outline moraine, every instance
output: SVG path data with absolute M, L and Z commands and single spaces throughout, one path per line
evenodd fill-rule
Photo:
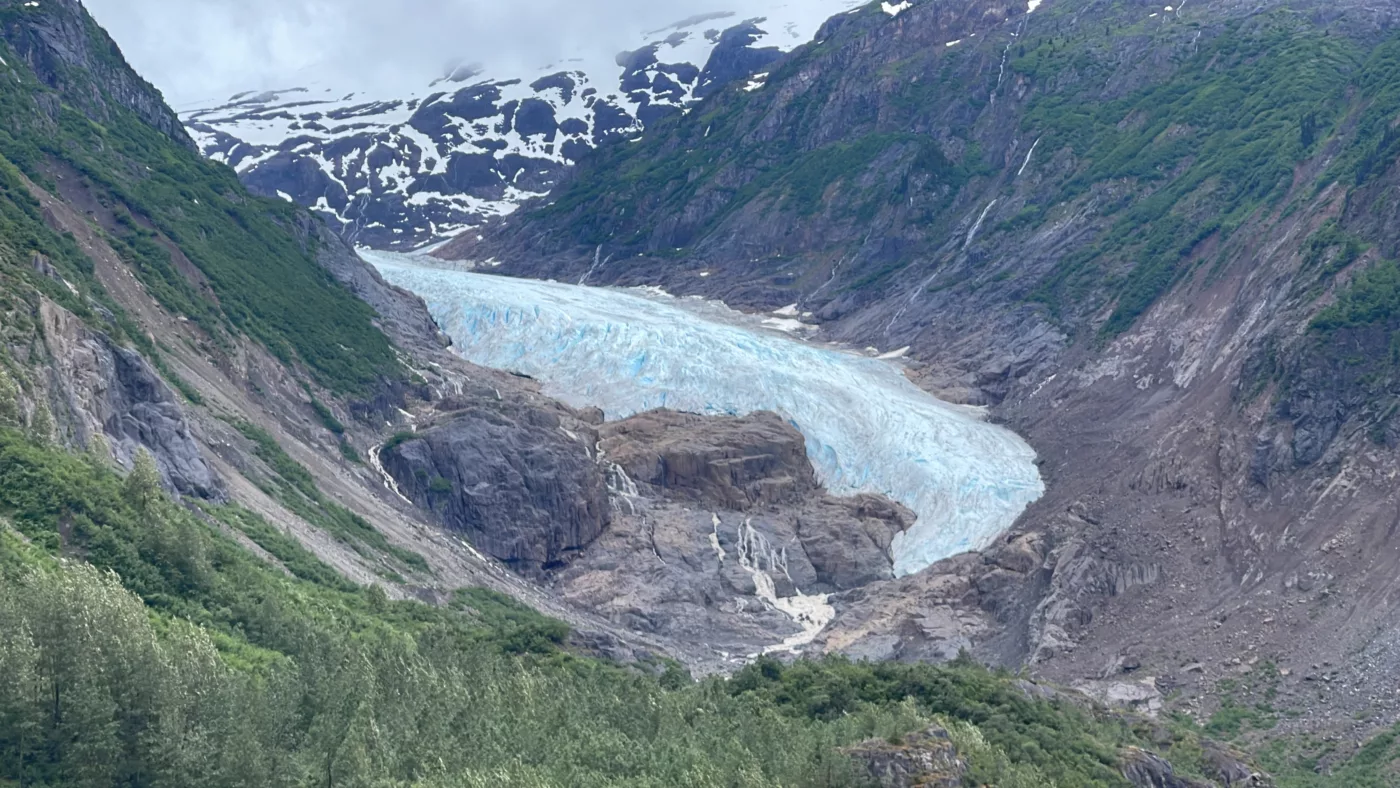
M 389 281 L 419 294 L 465 358 L 480 365 L 525 374 L 542 381 L 546 393 L 576 407 L 598 406 L 613 420 L 660 407 L 699 413 L 741 415 L 767 409 L 779 413 L 804 434 L 812 462 L 832 493 L 880 492 L 916 512 L 919 521 L 893 544 L 896 573 L 914 573 L 943 558 L 988 546 L 1044 491 L 1032 448 L 1011 431 L 982 421 L 974 410 L 944 403 L 911 384 L 893 363 L 802 341 L 755 324 L 753 319 L 712 303 L 639 292 L 518 279 L 432 267 L 411 256 L 362 251 Z

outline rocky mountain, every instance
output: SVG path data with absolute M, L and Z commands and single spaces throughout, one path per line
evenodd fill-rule
M 74 1 L 44 7 L 3 5 L 0 97 L 7 121 L 0 143 L 5 187 L 1 228 L 0 427 L 130 472 L 148 454 L 163 489 L 210 516 L 254 551 L 276 558 L 285 534 L 341 575 L 395 597 L 444 602 L 460 588 L 484 586 L 521 599 L 572 624 L 579 648 L 627 660 L 666 653 L 703 672 L 735 668 L 735 661 L 811 631 L 764 606 L 798 582 L 813 600 L 893 577 L 889 543 L 911 522 L 907 513 L 880 498 L 833 498 L 817 485 L 800 436 L 789 425 L 762 418 L 731 423 L 650 413 L 619 426 L 547 398 L 533 380 L 468 364 L 456 355 L 419 298 L 389 284 L 325 225 L 297 205 L 247 194 L 231 169 L 199 157 L 154 88 L 130 71 L 115 46 Z M 673 532 L 659 553 L 675 556 L 658 584 L 654 566 L 623 561 L 640 533 Z M 602 596 L 592 583 L 610 572 L 616 588 L 644 588 L 649 596 Z M 712 538 L 736 558 L 710 565 Z
M 971 168 L 1006 124 L 967 131 L 966 146 L 917 146 L 919 167 L 970 169 L 940 193 L 954 227 L 949 253 L 866 281 L 870 260 L 822 272 L 803 302 L 830 337 L 861 338 L 883 324 L 927 387 L 989 405 L 1038 444 L 1050 492 L 996 545 L 896 580 L 889 552 L 910 514 L 878 496 L 833 497 L 821 488 L 795 427 L 767 413 L 715 418 L 659 410 L 612 423 L 544 396 L 537 381 L 468 364 L 454 354 L 420 298 L 391 285 L 308 210 L 248 193 L 230 168 L 200 158 L 161 100 L 76 0 L 0 1 L 0 554 L 0 781 L 27 784 L 816 785 L 1269 785 L 1272 781 L 1218 735 L 1249 746 L 1304 726 L 1347 738 L 1278 737 L 1257 751 L 1293 785 L 1386 785 L 1400 756 L 1389 733 L 1351 754 L 1349 743 L 1390 722 L 1388 415 L 1390 303 L 1391 84 L 1383 10 L 1296 4 L 1275 15 L 1222 3 L 1192 31 L 1204 61 L 1164 56 L 1125 89 L 1151 130 L 1168 95 L 1211 96 L 1302 45 L 1309 68 L 1272 70 L 1264 84 L 1347 75 L 1342 106 L 1286 104 L 1286 122 L 1246 124 L 1298 141 L 1277 155 L 1302 157 L 1285 194 L 1229 226 L 1121 332 L 1108 327 L 1125 283 L 1102 274 L 1061 303 L 1012 296 L 1022 255 L 1113 238 L 1098 211 L 1132 210 L 1223 151 L 1273 155 L 1274 148 L 1208 144 L 1233 115 L 1214 104 L 1186 129 L 1149 138 L 1186 157 L 1155 176 L 1072 189 L 1059 181 L 1096 167 L 1090 140 L 1065 135 L 1059 168 Z M 712 235 L 718 252 L 570 236 L 634 218 L 568 199 L 615 156 L 663 157 L 715 107 L 738 106 L 730 131 L 771 116 L 772 102 L 804 85 L 883 112 L 875 74 L 920 83 L 881 58 L 940 58 L 976 42 L 986 80 L 1003 32 L 1029 42 L 1039 18 L 1068 27 L 1124 4 L 979 5 L 909 1 L 840 17 L 750 91 L 727 87 L 635 144 L 602 150 L 556 202 L 475 240 L 509 271 L 590 268 L 609 281 L 699 282 L 750 308 L 802 291 L 817 242 L 771 277 L 732 232 Z M 864 171 L 839 165 L 858 114 L 812 100 L 828 136 L 815 182 L 729 167 L 726 179 L 760 178 L 731 201 L 737 209 L 841 246 L 840 211 L 884 225 L 914 251 L 939 228 L 926 214 L 890 222 L 921 196 L 887 191 L 913 131 L 876 137 Z M 998 220 L 977 189 L 1065 191 L 1052 219 Z M 1092 60 L 1076 49 L 1045 84 L 1025 79 L 1024 105 L 1057 91 L 1100 90 Z M 1173 210 L 1190 210 L 1256 167 L 1198 180 Z M 1191 70 L 1223 75 L 1208 89 L 1138 95 Z M 1159 40 L 1148 36 L 1101 62 L 1150 64 Z M 762 653 L 846 654 L 888 662 L 780 661 Z M 670 220 L 641 180 L 627 186 L 645 215 Z M 976 665 L 973 656 L 1062 680 L 1059 686 Z M 820 185 L 810 215 L 786 202 L 803 181 Z M 711 181 L 697 168 L 686 197 L 709 205 Z M 941 289 L 919 282 L 945 266 L 966 276 Z M 875 209 L 847 190 L 874 172 Z M 738 155 L 765 139 L 758 131 L 728 139 Z M 1128 272 L 1142 249 L 1107 245 Z M 733 671 L 732 678 L 691 679 L 687 669 Z M 1256 109 L 1230 91 L 1211 101 Z M 910 105 L 943 117 L 938 100 Z M 521 240 L 520 225 L 551 231 Z
M 815 646 L 873 659 L 945 657 L 962 649 L 1148 706 L 1171 694 L 1177 708 L 1209 718 L 1229 704 L 1219 688 L 1247 684 L 1314 719 L 1400 715 L 1388 687 L 1400 673 L 1393 475 L 1400 471 L 1396 426 L 1397 199 L 1400 184 L 1399 3 L 1287 0 L 1162 3 L 1089 0 L 917 0 L 873 5 L 829 20 L 812 42 L 771 65 L 763 81 L 729 86 L 630 145 L 603 148 L 586 158 L 549 197 L 453 242 L 435 254 L 468 266 L 491 261 L 497 273 L 603 284 L 660 286 L 677 295 L 705 295 L 757 312 L 807 313 L 825 339 L 905 354 L 912 377 L 942 397 L 987 407 L 1038 450 L 1049 490 L 998 548 L 836 599 L 836 619 Z
M 522 201 L 548 193 L 568 168 L 593 147 L 635 138 L 644 128 L 667 117 L 687 112 L 694 103 L 730 84 L 748 80 L 793 47 L 807 42 L 825 18 L 858 5 L 856 0 L 752 0 L 724 5 L 695 5 L 693 14 L 663 29 L 638 34 L 636 48 L 617 54 L 587 51 L 529 74 L 506 73 L 488 65 L 458 65 L 441 77 L 395 95 L 369 95 L 351 86 L 313 84 L 263 92 L 251 92 L 182 112 L 182 118 L 206 156 L 234 167 L 252 191 L 306 205 L 334 223 L 351 243 L 383 249 L 407 249 L 442 241 L 490 217 L 510 214 Z
M 318 219 L 285 201 L 256 198 L 245 191 L 231 169 L 202 159 L 156 90 L 137 76 L 76 0 L 0 4 L 0 184 L 0 433 L 55 450 L 78 452 L 124 474 L 149 454 L 160 485 L 248 549 L 276 564 L 295 543 L 334 576 L 380 587 L 392 598 L 444 599 L 457 588 L 486 586 L 549 609 L 553 597 L 441 531 L 436 521 L 390 492 L 376 450 L 420 414 L 465 401 L 484 405 L 457 423 L 489 422 L 503 468 L 515 459 L 508 449 L 524 444 L 581 474 L 602 474 L 586 445 L 560 431 L 541 433 L 534 424 L 587 427 L 577 413 L 539 394 L 530 381 L 470 366 L 453 355 L 419 298 L 388 284 Z M 629 654 L 618 628 L 578 610 L 598 626 L 575 622 L 582 643 Z M 102 553 L 87 540 L 107 538 L 81 528 L 66 538 L 74 551 Z M 540 508 L 571 507 L 573 502 L 541 495 Z M 3 497 L 0 518 L 14 514 L 14 498 Z M 28 488 L 6 477 L 5 497 Z M 497 520 L 514 501 L 501 500 L 492 511 Z

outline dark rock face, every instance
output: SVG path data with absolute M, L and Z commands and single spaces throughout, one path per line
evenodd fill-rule
M 1155 754 L 1136 748 L 1132 748 L 1123 754 L 1123 763 L 1121 769 L 1124 778 L 1135 788 L 1205 788 L 1207 784 L 1175 776 L 1172 765 Z
M 969 766 L 959 755 L 946 729 L 936 725 L 893 742 L 875 739 L 864 742 L 845 751 L 862 766 L 874 784 L 880 788 L 956 788 L 963 785 Z
M 1210 788 L 1210 784 L 1177 776 L 1171 764 L 1155 754 L 1136 748 L 1131 748 L 1123 753 L 1121 771 L 1125 779 L 1135 788 Z
M 105 343 L 112 359 L 113 385 L 107 391 L 107 407 L 109 415 L 103 426 L 106 434 L 115 445 L 119 457 L 133 455 L 135 445 L 144 447 L 152 452 L 165 485 L 176 493 L 221 501 L 225 495 L 222 484 L 202 457 L 199 445 L 191 435 L 188 420 L 170 389 L 138 352 Z
M 704 98 L 716 92 L 734 81 L 760 72 L 781 58 L 782 53 L 775 48 L 756 48 L 752 46 L 759 33 L 757 26 L 752 23 L 746 23 L 724 30 L 701 74 L 696 92 L 697 97 Z
M 101 122 L 108 112 L 102 92 L 181 145 L 194 149 L 195 145 L 174 113 L 166 106 L 160 92 L 130 69 L 116 45 L 91 18 L 78 0 L 50 0 L 24 10 L 27 20 L 0 27 L 0 35 L 47 85 L 75 97 L 86 97 L 87 103 L 78 107 Z M 74 79 L 95 81 L 73 83 Z
M 849 590 L 891 578 L 890 560 L 892 539 L 913 522 L 907 511 L 885 498 L 872 495 L 859 495 L 848 498 L 824 497 L 818 505 L 806 507 L 796 516 L 796 537 L 813 569 L 819 586 L 839 591 Z
M 472 403 L 440 423 L 380 452 L 381 465 L 396 481 L 402 494 L 419 506 L 432 511 L 446 528 L 464 534 L 475 547 L 529 575 L 560 563 L 595 540 L 608 522 L 607 490 L 601 473 L 579 441 L 564 434 L 561 419 L 546 411 L 500 405 L 499 409 Z
M 117 462 L 129 467 L 137 451 L 144 449 L 152 453 L 165 488 L 173 493 L 220 501 L 226 496 L 223 483 L 205 461 L 176 395 L 139 353 L 116 345 L 106 336 L 89 330 L 79 319 L 56 305 L 46 302 L 39 309 L 44 325 L 44 340 L 52 363 L 49 370 L 51 396 L 70 443 L 87 447 L 99 436 L 105 437 Z

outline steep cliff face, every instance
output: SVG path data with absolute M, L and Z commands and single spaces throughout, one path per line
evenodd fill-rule
M 110 101 L 130 111 L 144 122 L 183 146 L 193 150 L 194 144 L 173 111 L 167 107 L 159 91 L 131 70 L 115 43 L 86 13 L 79 0 L 49 0 L 42 9 L 35 3 L 9 2 L 0 7 L 0 35 L 41 82 L 76 103 L 98 121 L 111 119 Z
M 588 425 L 564 415 L 522 408 L 517 403 L 441 403 L 451 414 L 442 424 L 422 425 L 416 433 L 399 435 L 379 454 L 385 470 L 397 480 L 398 489 L 415 504 L 434 513 L 448 529 L 465 534 L 475 547 L 524 573 L 537 576 L 547 568 L 555 568 L 596 539 L 608 521 L 608 499 L 603 477 L 588 448 L 597 441 Z
M 989 406 L 1039 449 L 1049 492 L 1020 523 L 1036 542 L 1015 570 L 988 558 L 943 568 L 947 589 L 920 591 L 930 578 L 897 581 L 884 601 L 917 599 L 906 622 L 947 622 L 921 629 L 885 622 L 865 653 L 922 655 L 957 642 L 1067 678 L 1101 673 L 1126 655 L 1195 697 L 1254 658 L 1285 662 L 1292 676 L 1321 661 L 1400 672 L 1394 632 L 1393 492 L 1385 480 L 1400 466 L 1395 449 L 1396 189 L 1400 188 L 1395 3 L 1221 2 L 1180 5 L 1053 0 L 1040 3 L 925 0 L 893 14 L 878 4 L 831 20 L 814 42 L 776 64 L 761 84 L 728 89 L 631 146 L 599 151 L 547 200 L 439 252 L 452 260 L 501 262 L 495 271 L 594 283 L 653 284 L 765 312 L 796 303 L 832 339 L 888 350 L 907 348 L 912 376 L 943 397 Z M 1328 705 L 1394 704 L 1364 691 Z M 880 606 L 852 600 L 853 630 Z

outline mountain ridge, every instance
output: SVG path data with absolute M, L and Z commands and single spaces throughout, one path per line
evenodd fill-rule
M 403 250 L 440 242 L 490 217 L 510 214 L 520 202 L 546 194 L 570 165 L 593 147 L 631 139 L 660 118 L 677 113 L 725 85 L 754 74 L 808 36 L 827 15 L 851 6 L 855 0 L 827 0 L 811 5 L 784 0 L 747 4 L 742 14 L 732 10 L 701 13 L 639 37 L 638 47 L 609 58 L 588 54 L 521 75 L 481 66 L 457 66 L 425 87 L 380 98 L 327 87 L 238 94 L 226 104 L 184 110 L 182 118 L 206 155 L 235 167 L 254 192 L 296 201 L 331 219 L 353 243 L 377 248 Z

